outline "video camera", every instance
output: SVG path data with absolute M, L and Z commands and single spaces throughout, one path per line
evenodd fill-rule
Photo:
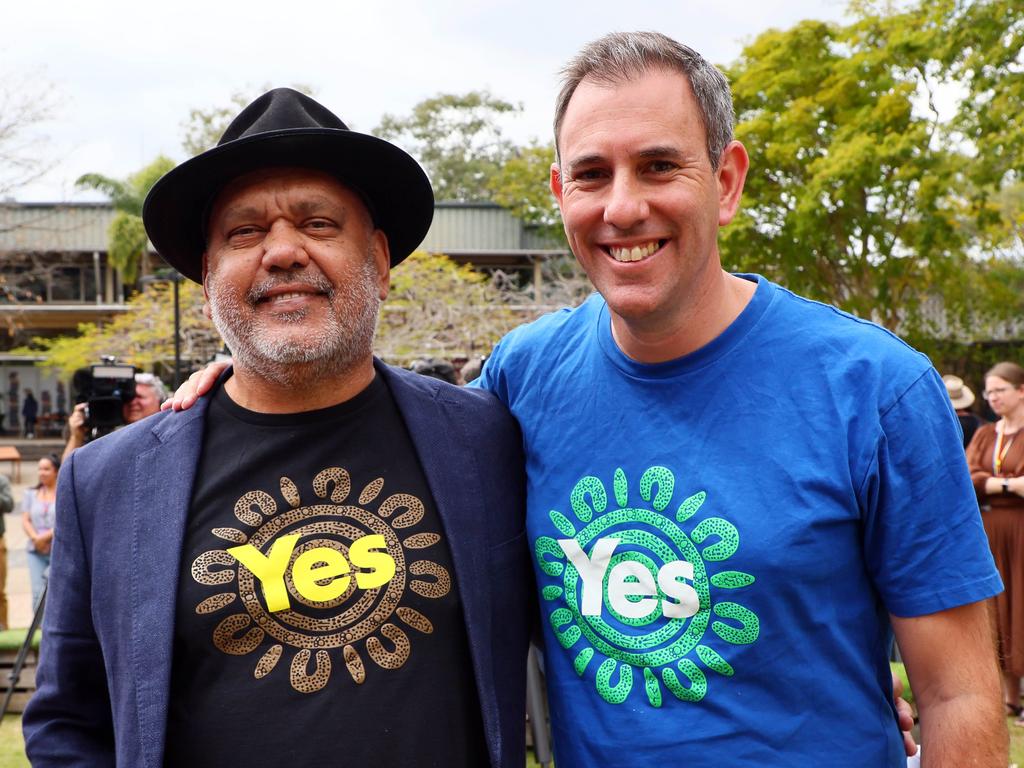
M 73 377 L 73 386 L 76 392 L 75 403 L 87 403 L 85 427 L 87 438 L 104 436 L 125 423 L 123 416 L 123 406 L 132 400 L 136 395 L 135 366 L 117 364 L 116 357 L 102 356 L 103 363 L 77 370 Z

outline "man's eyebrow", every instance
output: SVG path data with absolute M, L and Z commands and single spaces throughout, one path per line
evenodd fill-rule
M 679 148 L 671 145 L 660 145 L 645 148 L 636 153 L 636 157 L 640 159 L 666 158 L 671 159 L 682 159 L 685 155 Z M 605 162 L 605 157 L 597 153 L 592 153 L 568 160 L 565 165 L 570 179 L 578 169 L 600 164 Z
M 574 175 L 574 171 L 581 167 L 590 166 L 604 162 L 604 156 L 596 153 L 585 155 L 567 161 L 565 165 L 570 178 Z
M 668 145 L 664 146 L 656 146 L 643 149 L 638 153 L 638 157 L 645 159 L 656 158 L 669 158 L 678 159 L 683 157 L 683 153 L 676 147 Z
M 252 220 L 260 217 L 263 213 L 262 209 L 251 205 L 242 205 L 240 206 L 230 206 L 225 209 L 220 217 L 221 221 L 228 223 L 234 222 L 240 220 Z
M 346 218 L 348 211 L 346 206 L 323 196 L 317 196 L 313 197 L 301 199 L 294 204 L 294 212 L 301 216 L 322 215 L 327 213 L 341 220 Z

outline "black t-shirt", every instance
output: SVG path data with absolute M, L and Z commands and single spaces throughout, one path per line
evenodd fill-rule
M 240 766 L 482 766 L 488 763 L 462 611 L 447 539 L 406 427 L 385 383 L 378 376 L 366 390 L 345 403 L 318 411 L 286 415 L 253 413 L 233 403 L 221 387 L 213 396 L 185 535 L 178 591 L 165 765 L 177 768 Z

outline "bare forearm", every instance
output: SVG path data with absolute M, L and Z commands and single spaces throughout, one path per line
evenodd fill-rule
M 922 766 L 926 768 L 1004 768 L 1008 763 L 1008 737 L 1003 712 L 1000 676 L 992 633 L 991 601 L 972 603 L 926 615 L 904 618 L 892 616 L 893 625 L 920 713 Z
M 1000 698 L 994 695 L 966 694 L 944 701 L 931 702 L 919 701 L 920 728 L 922 752 L 922 768 L 1004 768 L 1008 763 L 1008 736 Z

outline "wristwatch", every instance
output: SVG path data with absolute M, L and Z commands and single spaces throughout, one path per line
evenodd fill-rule
M 1009 480 L 1006 478 L 1002 478 L 1002 494 L 1009 494 Z

